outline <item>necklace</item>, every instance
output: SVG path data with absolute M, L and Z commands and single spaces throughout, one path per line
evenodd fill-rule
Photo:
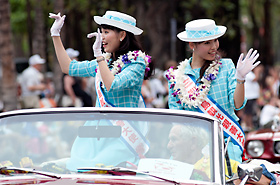
M 199 104 L 201 104 L 206 97 L 210 89 L 212 81 L 215 80 L 218 74 L 220 66 L 221 66 L 220 57 L 219 55 L 216 55 L 215 59 L 209 66 L 206 70 L 205 73 L 201 79 L 198 83 L 199 83 L 191 93 L 188 93 L 185 87 L 184 80 L 185 80 L 184 76 L 184 72 L 186 67 L 188 63 L 188 59 L 186 59 L 180 63 L 177 70 L 174 70 L 172 66 L 167 72 L 166 75 L 167 78 L 170 82 L 170 89 L 174 88 L 172 89 L 175 91 L 171 94 L 175 97 L 178 96 L 179 100 L 179 101 L 176 102 L 186 107 L 188 106 L 189 108 L 193 107 L 197 108 Z
M 147 76 L 147 75 L 150 70 L 149 65 L 151 62 L 151 56 L 147 55 L 143 52 L 139 50 L 134 50 L 136 51 L 130 51 L 126 54 L 119 56 L 117 60 L 113 62 L 113 66 L 111 70 L 112 74 L 115 75 L 121 72 L 122 69 L 125 64 L 131 63 L 132 58 L 133 59 L 136 61 L 137 57 L 140 57 L 144 59 L 146 67 L 145 70 L 145 76 Z M 106 53 L 105 52 L 104 57 L 107 62 L 108 63 L 111 57 L 111 53 Z

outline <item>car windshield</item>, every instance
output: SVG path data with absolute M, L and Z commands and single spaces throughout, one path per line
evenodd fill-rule
M 7 116 L 0 119 L 0 147 L 5 150 L 0 151 L 0 165 L 4 166 L 25 167 L 43 171 L 62 173 L 68 172 L 75 173 L 82 169 L 121 167 L 145 172 L 162 177 L 179 181 L 194 180 L 200 180 L 212 182 L 214 178 L 213 135 L 213 121 L 209 119 L 192 116 L 180 115 L 165 113 L 133 111 L 129 112 L 99 111 L 57 111 L 55 112 L 47 111 L 45 112 L 36 112 L 28 114 L 20 114 L 11 116 Z

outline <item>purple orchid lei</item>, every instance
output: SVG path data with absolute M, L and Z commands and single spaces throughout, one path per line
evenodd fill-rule
M 206 97 L 210 89 L 212 81 L 216 79 L 219 71 L 219 69 L 222 64 L 220 60 L 220 56 L 216 55 L 215 59 L 209 66 L 206 70 L 205 73 L 200 82 L 199 85 L 195 86 L 193 89 L 192 93 L 189 94 L 185 88 L 185 86 L 184 82 L 185 78 L 184 71 L 188 63 L 187 59 L 183 61 L 179 64 L 178 69 L 176 70 L 172 67 L 168 70 L 166 74 L 166 78 L 168 79 L 170 86 L 169 88 L 174 90 L 173 91 L 172 96 L 175 97 L 177 96 L 180 99 L 176 102 L 183 105 L 183 106 L 190 107 L 197 107 Z

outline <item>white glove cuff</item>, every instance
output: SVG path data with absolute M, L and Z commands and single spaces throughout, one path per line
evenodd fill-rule
M 236 78 L 237 79 L 241 81 L 244 81 L 245 79 L 246 78 L 239 75 L 238 74 L 237 72 L 235 76 Z
M 103 56 L 101 50 L 94 50 L 94 57 L 98 57 Z
M 51 29 L 50 32 L 51 32 L 51 36 L 60 36 L 60 31 L 56 29 Z
M 60 36 L 60 34 L 58 33 L 51 33 L 52 38 L 54 36 Z

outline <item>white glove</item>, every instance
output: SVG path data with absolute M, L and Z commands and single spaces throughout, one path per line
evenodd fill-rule
M 92 47 L 93 49 L 94 55 L 95 57 L 99 57 L 102 56 L 101 45 L 102 47 L 102 38 L 99 27 L 97 31 L 98 32 L 90 33 L 86 36 L 89 38 L 90 38 L 94 37 L 95 35 L 96 39 Z
M 241 80 L 243 81 L 248 73 L 253 70 L 256 66 L 260 64 L 260 61 L 259 61 L 254 64 L 254 63 L 257 59 L 259 56 L 258 52 L 256 49 L 252 54 L 253 49 L 251 48 L 248 52 L 245 58 L 243 60 L 243 53 L 241 54 L 238 60 L 236 68 L 236 79 Z
M 55 20 L 55 21 L 52 26 L 50 30 L 51 34 L 51 36 L 60 36 L 60 32 L 62 27 L 63 26 L 66 15 L 63 15 L 61 18 L 60 13 L 57 14 L 49 13 L 49 17 L 52 18 L 56 19 Z

